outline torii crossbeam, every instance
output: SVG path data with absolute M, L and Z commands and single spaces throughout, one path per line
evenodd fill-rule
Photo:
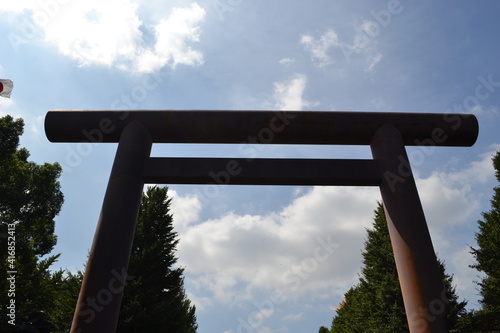
M 53 142 L 119 142 L 72 324 L 71 332 L 115 332 L 117 324 L 142 191 L 145 183 L 186 184 L 301 185 L 379 186 L 382 197 L 409 325 L 411 332 L 447 332 L 445 289 L 442 282 L 429 232 L 407 155 L 404 146 L 473 146 L 478 136 L 478 123 L 475 115 L 463 114 L 294 111 L 228 111 L 182 110 L 55 110 L 46 113 L 45 129 L 48 139 Z M 150 153 L 153 143 L 301 144 L 316 145 L 371 145 L 373 160 L 313 159 L 186 158 L 151 158 Z

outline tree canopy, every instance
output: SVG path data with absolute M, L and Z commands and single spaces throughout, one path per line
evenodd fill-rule
M 125 288 L 118 328 L 117 332 L 123 333 L 128 332 L 195 332 L 197 328 L 195 312 L 195 308 L 186 296 L 183 284 L 183 268 L 177 266 L 176 247 L 179 241 L 177 233 L 173 229 L 173 219 L 169 211 L 171 201 L 168 197 L 168 188 L 155 186 L 148 188 L 142 198 L 136 230 L 128 272 L 134 278 Z
M 54 332 L 63 327 L 69 320 L 68 315 L 61 313 L 59 308 L 53 307 L 57 299 L 62 305 L 63 299 L 76 305 L 76 298 L 66 294 L 66 283 L 72 279 L 63 270 L 53 273 L 48 269 L 60 255 L 50 255 L 57 241 L 54 231 L 55 227 L 55 217 L 59 212 L 63 203 L 63 197 L 58 179 L 63 171 L 58 163 L 45 163 L 41 165 L 28 161 L 29 153 L 27 149 L 19 147 L 19 139 L 23 132 L 24 123 L 22 119 L 14 119 L 8 115 L 0 119 L 0 268 L 0 312 L 11 316 L 3 315 L 0 321 L 0 331 L 41 332 Z
M 363 265 L 358 284 L 350 288 L 344 295 L 344 300 L 336 311 L 336 315 L 332 320 L 331 333 L 374 332 L 408 332 L 408 326 L 395 262 L 383 207 L 380 203 L 375 212 L 374 222 L 372 228 L 367 230 L 367 237 L 363 253 Z M 447 292 L 450 326 L 454 325 L 460 315 L 464 313 L 465 302 L 458 302 L 458 298 L 452 285 L 452 277 L 445 274 L 445 269 L 443 264 L 439 261 L 444 284 Z
M 500 332 L 500 186 L 496 185 L 493 196 L 491 200 L 491 210 L 482 214 L 483 219 L 478 221 L 478 231 L 475 236 L 477 243 L 477 248 L 472 247 L 471 251 L 476 261 L 475 265 L 470 266 L 484 273 L 484 277 L 478 282 L 479 288 L 481 309 L 472 313 L 463 321 L 464 331 L 485 332 Z M 498 151 L 493 158 L 493 164 L 495 171 L 496 178 L 500 183 L 500 151 Z

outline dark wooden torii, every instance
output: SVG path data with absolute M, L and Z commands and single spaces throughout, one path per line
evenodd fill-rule
M 353 112 L 286 111 L 137 110 L 54 110 L 47 113 L 45 121 L 46 135 L 51 142 L 115 142 L 119 143 L 88 261 L 72 325 L 71 332 L 115 332 L 117 324 L 141 197 L 144 183 L 183 184 L 205 184 L 214 183 L 249 185 L 323 185 L 346 186 L 379 186 L 382 197 L 408 321 L 411 332 L 447 332 L 447 301 L 433 247 L 406 151 L 404 146 L 473 146 L 478 136 L 478 123 L 475 115 L 463 114 Z M 297 144 L 320 145 L 371 145 L 373 160 L 317 159 L 184 158 L 150 158 L 152 143 Z

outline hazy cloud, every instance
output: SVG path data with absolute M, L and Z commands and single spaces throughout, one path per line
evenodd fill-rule
M 332 64 L 334 60 L 329 53 L 329 50 L 333 47 L 337 47 L 341 45 L 337 33 L 329 28 L 323 35 L 316 39 L 311 34 L 306 34 L 301 36 L 301 44 L 303 44 L 306 50 L 310 51 L 312 61 L 320 67 L 323 67 L 327 65 Z
M 363 67 L 364 70 L 368 72 L 372 71 L 382 58 L 382 54 L 376 50 L 376 34 L 372 32 L 379 27 L 374 21 L 367 20 L 358 25 L 353 27 L 354 36 L 350 43 L 348 38 L 341 39 L 337 33 L 333 29 L 329 29 L 317 38 L 310 34 L 302 34 L 300 42 L 311 55 L 311 59 L 314 64 L 319 67 L 325 67 L 333 64 L 340 60 L 344 61 L 343 65 L 353 63 Z

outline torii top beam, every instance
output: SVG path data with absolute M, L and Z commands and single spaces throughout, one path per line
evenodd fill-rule
M 45 121 L 46 135 L 51 142 L 80 142 L 85 141 L 118 142 L 122 131 L 129 122 L 138 121 L 146 127 L 155 143 L 245 143 L 341 145 L 369 145 L 376 131 L 385 124 L 393 124 L 403 136 L 403 144 L 407 146 L 421 146 L 425 145 L 444 146 L 472 146 L 478 137 L 479 127 L 475 115 L 450 113 L 351 112 L 341 111 L 330 112 L 314 111 L 281 111 L 177 110 L 52 110 L 47 113 Z

